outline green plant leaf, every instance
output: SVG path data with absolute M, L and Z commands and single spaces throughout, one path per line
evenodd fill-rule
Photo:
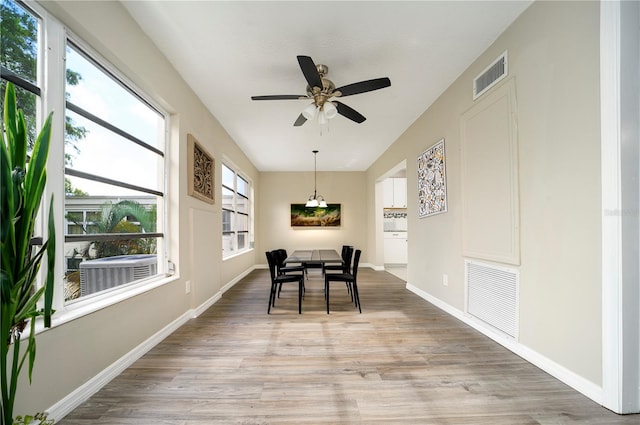
M 7 84 L 5 92 L 5 98 L 4 121 L 6 136 L 8 140 L 17 140 L 17 134 L 18 134 L 16 126 L 17 121 L 16 116 L 17 113 L 15 89 L 13 84 Z M 8 146 L 10 158 L 15 158 L 15 150 L 16 148 L 14 143 L 9 143 Z M 12 170 L 14 166 L 13 161 L 10 165 Z
M 44 304 L 44 326 L 48 328 L 51 326 L 51 321 L 55 274 L 55 249 L 56 245 L 54 212 L 53 211 L 54 197 L 52 193 L 50 200 L 48 232 L 47 249 L 47 275 L 45 283 Z
M 48 117 L 36 139 L 28 165 L 27 158 L 28 135 L 23 112 L 16 108 L 15 90 L 12 83 L 7 83 L 4 110 L 4 128 L 0 150 L 0 222 L 2 226 L 0 244 L 0 282 L 1 286 L 0 325 L 0 385 L 2 396 L 2 425 L 12 423 L 13 409 L 20 375 L 26 362 L 28 369 L 28 377 L 31 382 L 37 349 L 35 334 L 36 317 L 44 316 L 45 326 L 50 327 L 53 301 L 55 253 L 55 224 L 52 205 L 53 197 L 48 209 L 48 223 L 47 240 L 38 249 L 31 245 L 35 222 L 44 192 L 47 179 L 46 167 L 50 144 L 52 113 Z M 46 253 L 47 260 L 47 273 L 42 286 L 36 289 L 38 271 Z M 28 325 L 25 349 L 21 349 L 21 335 Z M 42 420 L 28 416 L 23 419 L 25 423 Z M 38 303 L 44 296 L 44 308 L 38 309 Z

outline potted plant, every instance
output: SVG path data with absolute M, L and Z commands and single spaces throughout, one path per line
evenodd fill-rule
M 46 182 L 46 165 L 50 142 L 52 112 L 47 118 L 34 143 L 30 157 L 28 153 L 28 138 L 24 115 L 16 106 L 15 89 L 12 83 L 7 83 L 5 99 L 0 164 L 0 260 L 1 266 L 0 277 L 1 289 L 0 380 L 2 399 L 2 425 L 13 424 L 13 411 L 20 374 L 26 364 L 30 383 L 36 354 L 35 326 L 37 317 L 42 316 L 45 327 L 50 327 L 51 322 L 54 281 L 55 246 L 55 232 L 51 197 L 48 213 L 48 240 L 34 237 L 34 228 Z M 47 424 L 46 415 L 39 415 L 14 418 L 19 423 L 35 423 L 34 419 Z M 46 276 L 42 285 L 37 287 L 40 266 L 46 257 Z M 42 308 L 39 303 L 42 297 L 43 301 Z

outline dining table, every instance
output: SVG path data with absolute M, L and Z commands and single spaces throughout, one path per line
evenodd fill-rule
M 306 267 L 315 268 L 322 268 L 325 263 L 342 263 L 342 259 L 339 253 L 334 249 L 311 249 L 309 250 L 295 250 L 283 261 L 286 263 L 290 263 L 301 264 Z

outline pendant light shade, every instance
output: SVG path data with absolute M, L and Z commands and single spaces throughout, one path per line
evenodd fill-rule
M 317 159 L 316 161 L 318 150 L 313 150 L 314 156 L 314 190 L 313 195 L 310 195 L 304 207 L 313 208 L 327 208 L 327 204 L 322 195 L 317 195 L 317 185 L 316 187 L 317 179 Z

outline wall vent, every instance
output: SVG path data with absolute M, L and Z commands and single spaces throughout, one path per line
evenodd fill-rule
M 508 70 L 507 51 L 506 51 L 501 55 L 479 75 L 473 80 L 473 99 L 475 100 L 508 75 Z
M 473 261 L 465 260 L 465 273 L 467 289 L 467 313 L 477 318 L 512 337 L 517 338 L 518 324 L 518 296 L 519 274 L 518 270 Z
M 139 255 L 129 255 L 109 257 L 86 261 L 80 263 L 80 280 L 81 296 L 83 296 L 97 292 L 156 275 L 157 273 L 157 255 L 153 254 L 141 254 Z

